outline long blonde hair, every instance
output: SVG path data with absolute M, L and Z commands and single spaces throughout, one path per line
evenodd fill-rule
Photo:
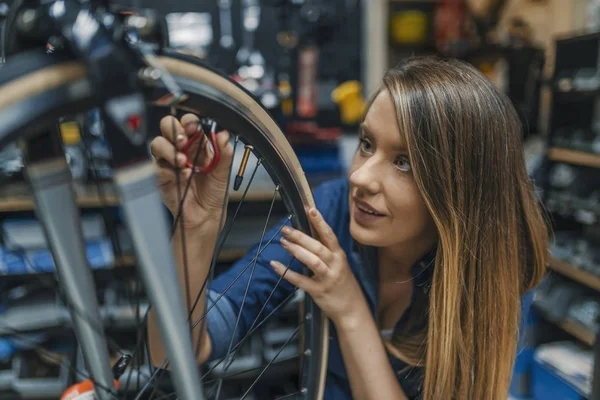
M 439 235 L 432 281 L 428 293 L 419 293 L 419 300 L 409 315 L 409 327 L 392 340 L 394 353 L 409 364 L 424 367 L 423 399 L 506 399 L 516 354 L 520 316 L 520 297 L 539 283 L 545 271 L 547 253 L 548 231 L 526 172 L 519 119 L 510 101 L 473 67 L 459 61 L 417 56 L 386 72 L 381 90 L 389 90 L 394 103 L 400 132 L 405 136 L 415 181 L 436 225 Z M 410 326 L 423 327 L 417 333 Z

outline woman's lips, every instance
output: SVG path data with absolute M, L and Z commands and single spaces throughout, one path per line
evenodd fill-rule
M 354 220 L 360 224 L 369 224 L 380 220 L 386 216 L 378 212 L 374 208 L 363 202 L 355 200 L 354 203 L 352 213 Z

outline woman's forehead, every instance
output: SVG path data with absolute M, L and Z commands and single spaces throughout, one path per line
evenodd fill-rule
M 405 136 L 400 131 L 397 123 L 395 106 L 391 97 L 387 90 L 381 90 L 372 103 L 368 111 L 362 126 L 367 133 L 374 137 L 378 141 L 387 146 L 400 150 L 406 148 Z

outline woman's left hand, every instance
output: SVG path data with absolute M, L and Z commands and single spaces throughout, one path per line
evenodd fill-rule
M 352 318 L 357 311 L 363 311 L 366 301 L 359 285 L 349 266 L 345 252 L 339 245 L 336 235 L 317 210 L 314 208 L 309 211 L 308 216 L 310 221 L 321 241 L 315 239 L 293 228 L 286 226 L 281 230 L 284 236 L 281 240 L 281 244 L 291 255 L 304 264 L 315 274 L 311 277 L 296 273 L 277 261 L 271 261 L 271 265 L 278 274 L 283 276 L 287 281 L 310 294 L 317 305 L 336 325 L 343 320 Z

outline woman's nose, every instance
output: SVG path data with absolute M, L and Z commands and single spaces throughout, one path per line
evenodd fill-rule
M 366 161 L 352 172 L 349 178 L 351 184 L 358 189 L 362 189 L 370 194 L 375 194 L 379 192 L 381 188 L 381 171 L 378 171 L 378 167 L 376 162 L 374 162 L 374 156 Z

